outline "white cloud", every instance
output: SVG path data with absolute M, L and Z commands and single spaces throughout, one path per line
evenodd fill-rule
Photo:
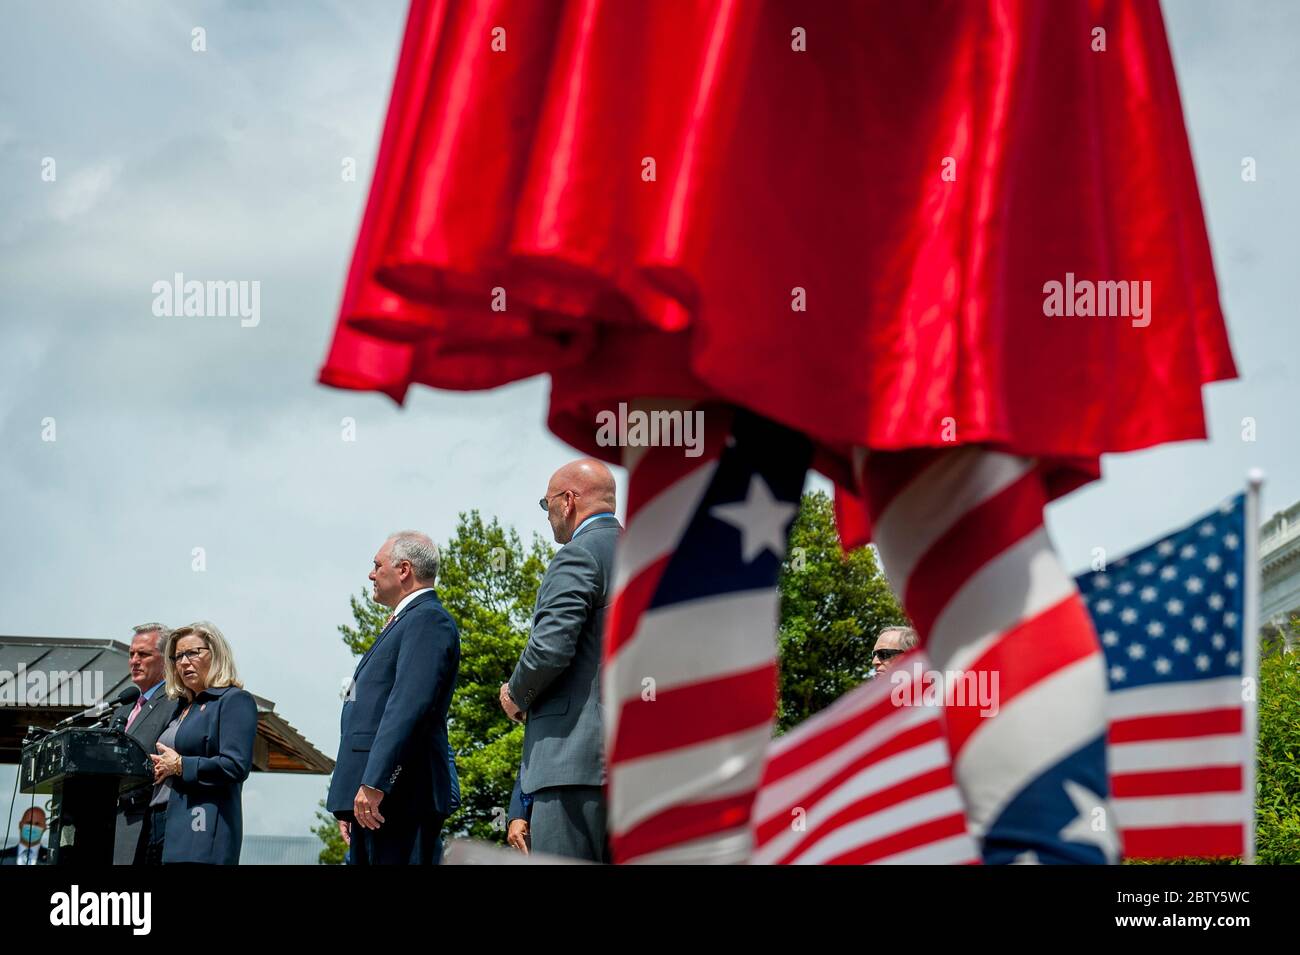
M 113 187 L 118 176 L 121 164 L 117 161 L 100 162 L 86 168 L 74 170 L 69 174 L 65 171 L 55 182 L 49 184 L 51 213 L 56 220 L 63 223 L 92 212 Z

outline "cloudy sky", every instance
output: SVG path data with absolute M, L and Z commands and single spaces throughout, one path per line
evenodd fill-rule
M 459 510 L 478 508 L 524 531 L 547 529 L 535 503 L 550 472 L 570 455 L 543 427 L 547 382 L 537 379 L 479 395 L 415 390 L 402 410 L 381 396 L 330 390 L 316 384 L 367 187 L 405 12 L 396 0 L 330 3 L 74 3 L 10 5 L 0 34 L 0 619 L 0 634 L 126 639 L 134 622 L 215 620 L 232 640 L 244 681 L 330 756 L 337 746 L 338 686 L 353 666 L 335 628 L 349 619 L 347 597 L 364 586 L 372 554 L 389 530 L 412 525 L 446 540 Z M 1165 8 L 1241 380 L 1206 389 L 1211 440 L 1105 459 L 1106 479 L 1052 507 L 1048 524 L 1070 567 L 1083 567 L 1096 545 L 1115 555 L 1180 522 L 1235 489 L 1252 465 L 1266 470 L 1265 515 L 1300 499 L 1300 431 L 1295 424 L 1300 325 L 1295 318 L 1300 136 L 1300 6 L 1288 0 L 1168 0 Z M 261 281 L 261 322 L 244 329 L 237 318 L 157 318 L 151 285 L 174 274 Z M 246 832 L 306 835 L 326 780 L 256 774 L 244 788 Z M 357 181 L 343 182 L 339 169 L 347 156 L 358 161 Z M 206 28 L 207 52 L 191 51 L 193 27 Z M 357 420 L 357 441 L 340 440 L 342 418 Z M 1245 156 L 1257 160 L 1258 181 L 1240 180 Z M 1257 421 L 1257 441 L 1241 440 L 1244 417 Z M 11 793 L 13 768 L 0 766 L 0 792 Z M 192 570 L 193 549 L 204 548 L 206 571 Z M 41 179 L 46 157 L 54 159 L 55 181 Z

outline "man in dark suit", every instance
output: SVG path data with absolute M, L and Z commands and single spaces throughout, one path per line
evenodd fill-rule
M 0 852 L 0 866 L 19 865 L 50 865 L 50 851 L 40 844 L 46 827 L 46 817 L 43 808 L 33 806 L 24 812 L 19 821 L 19 836 L 17 844 Z
M 125 720 L 126 732 L 140 742 L 146 753 L 155 755 L 158 738 L 174 715 L 177 701 L 168 697 L 164 689 L 164 668 L 163 653 L 170 630 L 161 623 L 152 622 L 134 626 L 129 655 L 130 680 L 141 692 L 134 704 L 120 706 L 114 716 L 115 723 Z M 115 865 L 143 864 L 148 837 L 143 831 L 153 787 L 150 781 L 119 796 L 113 861 Z
M 602 862 L 609 861 L 604 793 L 603 718 L 600 701 L 600 670 L 604 616 L 611 591 L 613 558 L 621 526 L 614 515 L 616 491 L 612 472 L 600 461 L 585 459 L 568 464 L 553 475 L 541 501 L 558 543 L 563 545 L 551 562 L 539 588 L 530 637 L 510 680 L 500 688 L 501 706 L 512 719 L 526 719 L 522 763 L 511 808 L 511 845 L 530 839 L 532 851 Z
M 376 554 L 370 578 L 374 585 L 374 600 L 394 610 L 378 638 L 357 664 L 342 711 L 340 747 L 327 799 L 327 808 L 339 820 L 340 832 L 349 845 L 348 864 L 433 864 L 440 858 L 442 824 L 453 809 L 454 763 L 447 736 L 446 718 L 458 671 L 460 650 L 458 628 L 433 589 L 438 565 L 438 548 L 426 535 L 407 530 L 391 536 Z

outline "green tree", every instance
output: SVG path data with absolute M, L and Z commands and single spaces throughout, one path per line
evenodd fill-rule
M 391 612 L 390 608 L 376 602 L 371 596 L 371 589 L 367 585 L 360 593 L 349 597 L 350 608 L 356 626 L 341 625 L 337 628 L 342 636 L 344 643 L 355 656 L 361 656 L 370 648 L 381 632 Z
M 438 586 L 440 597 L 460 627 L 461 655 L 458 684 L 449 715 L 449 733 L 460 776 L 462 802 L 460 811 L 448 821 L 449 831 L 504 843 L 506 808 L 521 759 L 523 727 L 508 720 L 499 705 L 499 686 L 510 677 L 527 641 L 538 587 L 555 549 L 536 533 L 526 549 L 516 530 L 503 528 L 495 518 L 486 524 L 477 511 L 461 515 L 453 540 L 443 550 Z
M 316 814 L 317 824 L 311 831 L 321 839 L 323 845 L 318 858 L 319 863 L 325 865 L 338 865 L 343 864 L 347 848 L 339 832 L 337 820 L 325 810 L 325 800 L 321 800 Z
M 1300 654 L 1287 650 L 1285 640 L 1269 640 L 1261 649 L 1258 713 L 1258 759 L 1256 801 L 1256 835 L 1257 861 L 1261 863 L 1300 864 Z M 1300 617 L 1290 620 L 1291 640 L 1300 634 Z
M 461 654 L 457 685 L 448 714 L 448 733 L 456 758 L 462 798 L 461 809 L 448 820 L 444 831 L 504 843 L 506 810 L 521 757 L 523 728 L 507 719 L 498 702 L 500 684 L 510 676 L 527 640 L 538 586 L 554 551 L 537 533 L 526 550 L 517 531 L 504 529 L 496 519 L 486 524 L 477 510 L 460 514 L 452 540 L 442 548 L 436 588 L 440 599 L 460 628 Z M 338 626 L 343 641 L 355 655 L 364 654 L 378 637 L 391 610 L 373 601 L 368 588 L 349 598 L 353 624 Z M 321 863 L 340 864 L 346 851 L 335 820 L 322 810 L 313 831 L 322 841 Z
M 885 626 L 909 624 L 878 566 L 873 548 L 861 548 L 846 556 L 839 543 L 831 498 L 823 492 L 805 493 L 791 532 L 789 547 L 778 585 L 781 602 L 778 648 L 780 666 L 778 732 L 784 732 L 830 704 L 867 678 L 876 634 Z

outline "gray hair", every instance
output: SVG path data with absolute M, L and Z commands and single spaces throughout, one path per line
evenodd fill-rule
M 439 549 L 429 536 L 419 532 L 410 530 L 393 533 L 389 538 L 392 542 L 390 561 L 394 564 L 404 560 L 410 562 L 416 580 L 432 584 L 436 578 L 439 565 Z
M 155 632 L 158 634 L 155 643 L 155 648 L 161 650 L 165 642 L 170 636 L 172 631 L 163 624 L 156 622 L 150 622 L 137 625 L 132 628 L 133 632 L 133 636 Z
M 889 633 L 897 633 L 901 634 L 900 641 L 900 649 L 905 650 L 909 650 L 915 648 L 919 642 L 919 637 L 916 630 L 910 627 L 904 626 L 892 626 L 882 629 L 877 636 L 877 640 Z

